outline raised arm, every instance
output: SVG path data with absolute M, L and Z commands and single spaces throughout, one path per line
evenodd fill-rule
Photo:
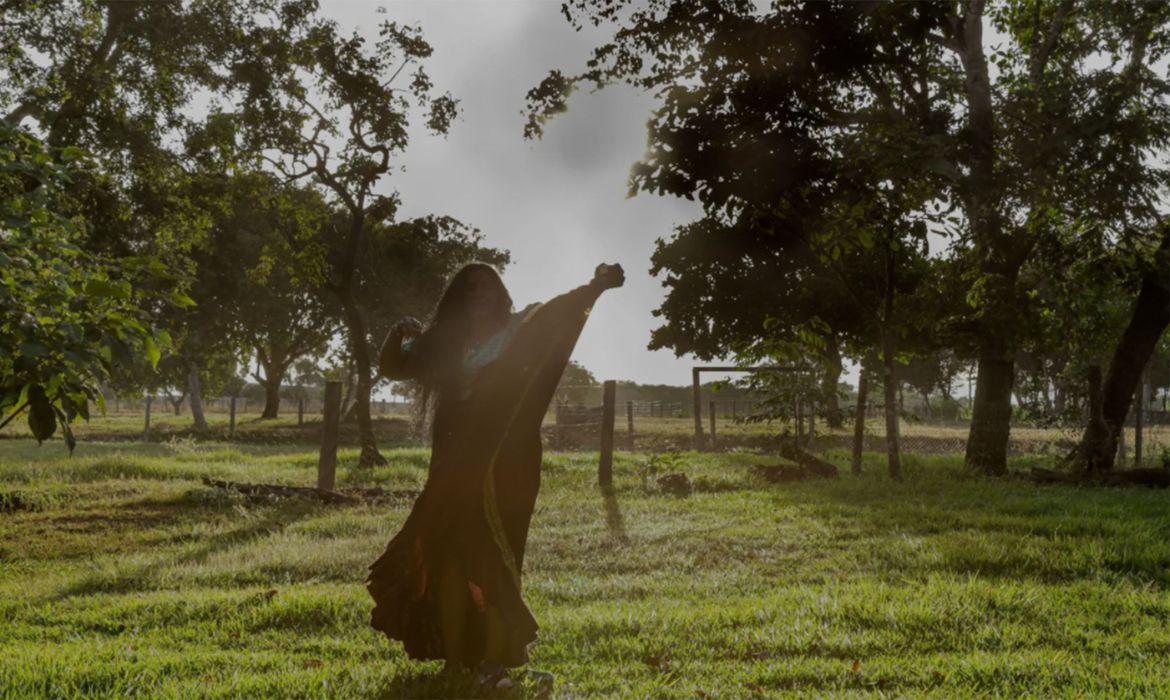
M 392 327 L 381 348 L 379 358 L 379 371 L 382 376 L 392 380 L 405 380 L 417 377 L 421 368 L 418 355 L 414 350 L 414 342 L 422 332 L 422 325 L 418 320 L 409 317 L 401 320 Z

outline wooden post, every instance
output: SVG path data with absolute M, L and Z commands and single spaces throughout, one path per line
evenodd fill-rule
M 340 415 L 341 391 L 341 381 L 327 381 L 325 392 L 324 419 L 323 425 L 318 467 L 318 489 L 329 491 L 333 491 L 335 487 L 336 455 L 338 439 L 338 430 Z
M 144 440 L 149 440 L 150 434 L 151 406 L 153 396 L 149 395 L 146 397 L 145 410 L 145 419 L 143 437 Z
M 696 450 L 700 450 L 704 449 L 704 441 L 702 425 L 702 417 L 700 393 L 700 372 L 697 368 L 692 370 L 692 382 L 694 425 L 694 441 Z
M 237 397 L 233 396 L 230 398 L 229 411 L 229 435 L 234 435 L 236 417 Z
M 298 426 L 303 426 L 304 421 L 305 401 L 303 397 L 298 399 Z
M 627 401 L 626 406 L 628 434 L 628 448 L 632 450 L 634 447 L 634 424 L 633 401 Z
M 616 382 L 612 380 L 606 380 L 603 385 L 603 413 L 601 429 L 601 450 L 599 466 L 599 486 L 608 487 L 612 485 L 612 475 L 615 411 L 615 398 Z
M 716 445 L 716 405 L 714 400 L 709 401 L 709 417 L 710 433 L 709 444 L 712 450 Z

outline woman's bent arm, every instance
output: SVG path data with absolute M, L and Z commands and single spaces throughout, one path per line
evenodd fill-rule
M 413 318 L 405 318 L 394 325 L 388 334 L 381 348 L 379 359 L 379 373 L 390 380 L 405 380 L 417 377 L 420 371 L 418 354 L 414 350 L 415 341 L 421 332 L 421 324 Z

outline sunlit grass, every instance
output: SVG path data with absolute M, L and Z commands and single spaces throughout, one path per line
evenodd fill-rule
M 905 483 L 887 481 L 879 454 L 868 455 L 865 476 L 771 485 L 751 474 L 750 465 L 770 459 L 749 453 L 680 455 L 650 463 L 651 455 L 618 453 L 613 491 L 606 497 L 596 488 L 596 453 L 549 453 L 526 561 L 525 597 L 542 626 L 532 666 L 557 674 L 554 695 L 670 697 L 778 695 L 997 696 L 1170 696 L 1170 515 L 1164 492 L 1039 486 L 1017 479 L 985 480 L 967 474 L 956 458 L 907 456 Z M 0 441 L 0 493 L 19 493 L 31 509 L 0 514 L 0 697 L 351 697 L 460 696 L 475 692 L 469 680 L 441 677 L 438 664 L 417 664 L 366 625 L 370 602 L 361 584 L 366 567 L 401 523 L 410 504 L 399 502 L 341 507 L 301 500 L 255 501 L 202 486 L 200 476 L 307 485 L 315 480 L 316 452 L 304 446 L 226 443 L 83 443 L 69 460 L 59 444 Z M 356 468 L 356 450 L 342 450 L 338 483 L 416 490 L 425 478 L 425 449 L 387 449 L 391 464 L 367 472 Z M 699 487 L 687 498 L 657 492 L 654 471 L 681 470 Z M 536 688 L 522 682 L 510 695 L 531 696 Z

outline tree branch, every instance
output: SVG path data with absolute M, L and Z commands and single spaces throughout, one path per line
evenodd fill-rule
M 1073 9 L 1073 0 L 1064 0 L 1058 7 L 1052 20 L 1048 26 L 1042 43 L 1036 46 L 1036 41 L 1039 36 L 1038 27 L 1033 37 L 1033 52 L 1029 62 L 1029 75 L 1033 84 L 1038 84 L 1042 78 L 1049 60 L 1063 30 L 1066 19 Z

